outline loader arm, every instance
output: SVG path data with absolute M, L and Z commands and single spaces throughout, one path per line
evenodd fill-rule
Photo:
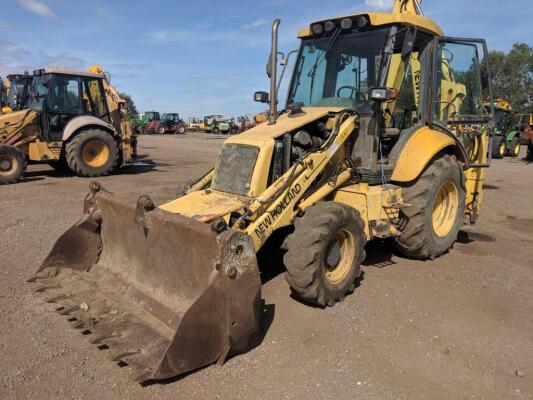
M 243 221 L 237 221 L 232 228 L 247 233 L 252 239 L 256 250 L 260 249 L 274 231 L 291 224 L 299 211 L 297 205 L 301 201 L 324 168 L 343 147 L 346 141 L 354 131 L 356 127 L 356 116 L 351 116 L 346 119 L 347 113 L 340 113 L 337 117 L 337 127 L 333 134 L 320 150 L 312 153 L 295 164 L 269 188 L 259 196 L 249 205 L 246 215 L 254 218 L 252 223 L 243 229 L 238 225 Z

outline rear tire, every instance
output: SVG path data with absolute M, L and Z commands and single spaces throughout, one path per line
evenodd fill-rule
M 76 175 L 83 177 L 94 177 L 107 175 L 114 170 L 118 162 L 119 154 L 117 143 L 111 134 L 99 129 L 88 129 L 79 133 L 66 144 L 66 160 L 69 167 Z
M 165 125 L 162 123 L 161 123 L 157 125 L 155 129 L 155 133 L 162 135 L 165 134 L 166 130 Z
M 506 146 L 505 138 L 504 138 L 500 136 L 496 136 L 493 140 L 492 149 L 492 158 L 495 159 L 500 159 L 504 158 L 507 151 Z
M 396 240 L 396 246 L 401 253 L 410 258 L 422 260 L 433 259 L 449 251 L 455 242 L 463 220 L 466 194 L 462 169 L 455 156 L 451 155 L 445 155 L 432 162 L 415 183 L 403 191 L 404 202 L 411 205 L 401 210 L 400 215 L 400 228 L 401 234 Z
M 508 152 L 508 155 L 515 158 L 518 157 L 518 156 L 520 152 L 520 138 L 517 136 L 512 139 L 510 143 L 510 148 Z
M 306 302 L 320 306 L 333 306 L 338 301 L 344 300 L 345 296 L 353 291 L 355 287 L 355 281 L 361 274 L 360 266 L 365 254 L 364 249 L 366 242 L 366 236 L 364 230 L 364 223 L 358 211 L 344 204 L 335 202 L 321 202 L 306 209 L 304 216 L 296 219 L 294 224 L 295 230 L 286 240 L 287 252 L 284 257 L 284 261 L 287 271 L 286 278 L 294 294 L 301 299 Z
M 27 165 L 27 161 L 25 155 L 17 148 L 11 145 L 1 144 L 0 147 L 0 185 L 16 183 L 22 179 L 25 173 Z
M 528 143 L 526 158 L 527 161 L 533 161 L 533 142 L 530 140 Z

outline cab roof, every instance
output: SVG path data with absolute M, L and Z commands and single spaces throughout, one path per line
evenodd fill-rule
M 417 27 L 417 29 L 435 36 L 444 36 L 444 33 L 438 24 L 432 20 L 424 16 L 407 13 L 365 13 L 349 15 L 316 21 L 312 22 L 308 27 L 301 30 L 298 35 L 299 38 L 309 37 L 313 36 L 311 26 L 317 23 L 329 21 L 338 21 L 347 18 L 367 17 L 369 19 L 371 26 L 381 26 L 393 24 L 398 24 Z
M 106 79 L 105 75 L 100 73 L 93 73 L 85 71 L 80 70 L 76 70 L 64 68 L 44 68 L 33 71 L 34 75 L 55 74 L 78 76 L 89 77 L 93 78 Z

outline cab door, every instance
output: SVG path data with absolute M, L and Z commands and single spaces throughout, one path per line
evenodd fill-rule
M 82 92 L 81 79 L 75 76 L 61 75 L 54 75 L 51 80 L 48 92 L 45 111 L 42 117 L 44 119 L 43 124 L 45 127 L 45 135 L 49 141 L 57 141 L 62 140 L 63 132 L 66 125 L 71 119 L 84 113 L 82 98 Z
M 487 47 L 485 40 L 442 37 L 434 39 L 433 47 L 432 90 L 428 97 L 431 101 L 428 105 L 429 119 L 430 124 L 453 135 L 468 160 L 469 167 L 486 167 L 490 162 L 490 143 L 493 132 L 493 115 L 494 115 L 490 72 Z

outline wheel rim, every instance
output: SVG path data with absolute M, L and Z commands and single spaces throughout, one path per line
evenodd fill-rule
M 344 280 L 350 271 L 356 251 L 356 243 L 352 234 L 344 228 L 336 233 L 330 242 L 326 254 L 326 258 L 324 264 L 324 273 L 328 282 L 332 284 L 337 284 Z
M 437 193 L 433 210 L 432 217 L 433 230 L 437 236 L 444 237 L 448 235 L 454 226 L 458 211 L 459 199 L 459 192 L 456 185 L 453 181 L 449 180 L 442 184 Z
M 4 176 L 8 176 L 10 175 L 16 170 L 17 166 L 17 162 L 16 158 L 10 155 L 0 155 L 0 175 Z
M 96 168 L 100 167 L 104 165 L 108 162 L 109 158 L 109 147 L 103 142 L 97 139 L 93 139 L 86 142 L 82 149 L 82 155 L 85 162 L 91 167 Z
M 501 156 L 504 156 L 506 151 L 506 147 L 505 143 L 502 142 L 499 147 L 499 152 Z
M 516 144 L 518 145 L 515 145 L 514 151 L 515 155 L 518 155 L 520 151 L 520 144 Z

